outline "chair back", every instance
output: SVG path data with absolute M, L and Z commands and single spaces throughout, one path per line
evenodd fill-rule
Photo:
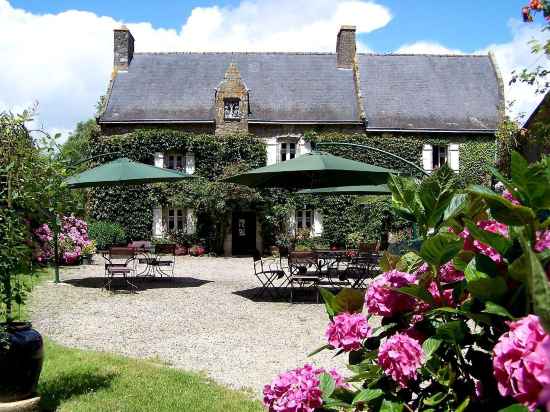
M 173 255 L 175 256 L 176 245 L 174 244 L 156 244 L 155 247 L 155 254 L 158 255 Z
M 131 247 L 111 247 L 109 250 L 109 255 L 110 259 L 129 259 L 134 257 L 135 255 L 135 249 Z
M 152 244 L 150 241 L 133 241 L 127 246 L 136 250 L 142 250 L 151 248 Z
M 372 242 L 370 243 L 361 243 L 359 246 L 359 251 L 362 253 L 369 253 L 378 252 L 379 248 L 379 242 Z
M 289 257 L 289 265 L 309 265 L 317 263 L 317 254 L 314 252 L 290 252 Z

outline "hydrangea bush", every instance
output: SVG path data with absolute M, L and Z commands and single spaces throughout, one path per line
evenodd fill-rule
M 88 227 L 86 222 L 73 216 L 64 216 L 61 221 L 61 231 L 59 235 L 59 252 L 61 264 L 75 264 L 79 262 L 83 253 L 87 254 L 95 252 L 94 247 L 94 242 L 89 239 L 88 234 Z M 54 238 L 53 232 L 47 224 L 43 224 L 33 231 L 37 241 L 37 247 L 35 248 L 34 257 L 40 263 L 46 263 L 54 257 L 54 248 L 53 244 Z
M 293 412 L 306 411 L 502 411 L 510 412 L 550 410 L 550 279 L 547 274 L 550 263 L 550 157 L 530 166 L 520 155 L 513 153 L 510 180 L 493 170 L 506 189 L 504 195 L 477 185 L 460 191 L 455 189 L 453 173 L 446 166 L 421 182 L 406 178 L 392 176 L 389 183 L 396 212 L 416 225 L 423 241 L 419 249 L 396 256 L 385 253 L 380 262 L 382 273 L 371 282 L 366 291 L 344 289 L 336 295 L 321 288 L 329 320 L 325 335 L 327 342 L 309 356 L 323 350 L 332 350 L 350 357 L 345 385 L 339 375 L 314 373 L 315 367 L 309 366 L 282 374 L 264 389 L 264 402 L 268 410 Z

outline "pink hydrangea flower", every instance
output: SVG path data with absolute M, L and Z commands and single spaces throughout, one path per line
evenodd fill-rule
M 302 367 L 281 374 L 269 385 L 265 385 L 263 391 L 263 401 L 270 412 L 313 412 L 322 406 L 322 393 L 319 386 L 320 384 L 319 376 L 327 371 L 321 368 L 318 369 L 308 363 Z M 341 387 L 346 385 L 345 380 L 334 370 L 328 371 L 335 381 L 337 387 Z
M 389 338 L 380 346 L 378 356 L 378 364 L 384 369 L 385 374 L 389 376 L 403 388 L 406 388 L 408 381 L 417 379 L 417 371 L 422 364 L 424 355 L 421 347 L 418 341 L 405 334 L 397 333 Z
M 478 240 L 472 238 L 467 228 L 457 235 L 464 239 L 464 250 L 477 252 L 485 255 L 492 259 L 496 263 L 502 263 L 503 259 L 501 255 L 493 248 Z M 477 222 L 477 226 L 484 230 L 501 235 L 508 238 L 508 226 L 494 220 L 488 220 L 486 221 L 481 221 Z
M 502 335 L 493 349 L 493 361 L 494 375 L 497 381 L 498 389 L 502 396 L 511 396 L 529 408 L 531 411 L 535 409 L 544 388 L 550 384 L 550 337 L 542 327 L 537 316 L 530 315 L 514 322 L 509 322 L 510 330 Z
M 547 249 L 550 249 L 550 230 L 546 230 L 544 231 L 537 231 L 536 236 L 536 241 L 534 246 L 534 250 L 539 253 L 542 252 Z
M 515 205 L 519 205 L 521 204 L 511 192 L 506 189 L 503 193 L 502 196 L 513 204 Z
M 441 282 L 448 283 L 456 282 L 460 281 L 464 279 L 464 273 L 460 271 L 455 268 L 452 262 L 448 262 L 441 266 L 439 272 Z
M 398 288 L 412 284 L 416 282 L 416 275 L 393 270 L 379 275 L 369 286 L 366 293 L 366 303 L 367 309 L 370 314 L 378 315 L 386 317 L 390 317 L 397 314 L 413 310 L 416 305 L 416 300 L 413 298 L 393 290 L 391 288 Z
M 361 314 L 355 314 L 343 313 L 334 317 L 332 322 L 327 327 L 325 334 L 329 344 L 334 348 L 342 349 L 347 352 L 358 350 L 362 348 L 362 341 L 371 335 L 371 329 L 365 316 Z

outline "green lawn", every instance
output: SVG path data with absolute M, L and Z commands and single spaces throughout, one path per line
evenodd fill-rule
M 67 348 L 45 339 L 45 359 L 38 389 L 41 396 L 41 408 L 46 411 L 69 411 L 73 412 L 86 411 L 184 411 L 188 412 L 223 411 L 232 412 L 263 411 L 260 402 L 251 400 L 252 396 L 244 392 L 230 390 L 198 374 L 185 372 L 169 368 L 158 362 L 131 359 L 106 353 L 86 351 Z M 51 273 L 45 272 L 40 274 L 39 281 L 51 278 Z M 26 312 L 24 306 L 20 311 L 23 316 Z

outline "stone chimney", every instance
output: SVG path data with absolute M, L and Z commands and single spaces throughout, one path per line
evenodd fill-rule
M 128 28 L 124 24 L 119 28 L 114 30 L 114 71 L 127 71 L 133 57 L 134 51 L 134 38 Z
M 235 63 L 230 63 L 225 74 L 223 79 L 216 89 L 214 102 L 215 124 L 215 134 L 218 135 L 240 133 L 248 133 L 249 99 L 249 92 L 241 77 L 238 67 Z
M 336 55 L 337 53 L 337 68 L 348 69 L 352 69 L 354 62 L 356 50 L 356 27 L 348 25 L 341 26 L 337 36 Z

